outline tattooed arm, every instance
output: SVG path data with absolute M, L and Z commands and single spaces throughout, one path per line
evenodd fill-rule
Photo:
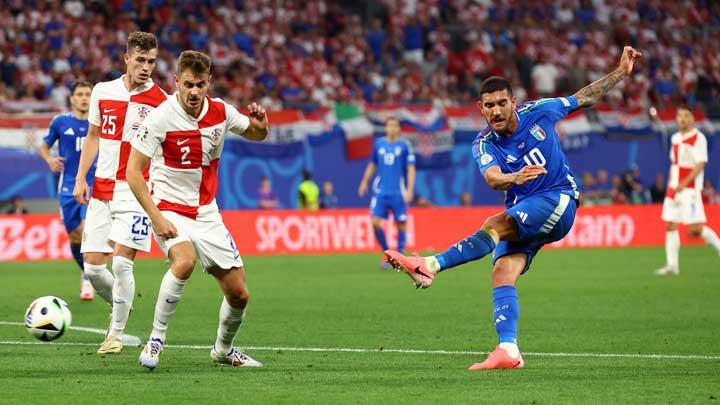
M 629 46 L 625 46 L 621 58 L 619 66 L 614 71 L 602 78 L 583 88 L 574 94 L 578 102 L 578 107 L 585 107 L 592 106 L 604 96 L 618 83 L 631 74 L 635 60 L 643 55 L 640 52 Z

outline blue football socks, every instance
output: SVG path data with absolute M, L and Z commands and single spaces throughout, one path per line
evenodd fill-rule
M 519 315 L 519 303 L 516 288 L 513 286 L 500 286 L 493 288 L 494 321 L 498 337 L 498 343 L 510 343 L 517 344 L 517 326 Z
M 70 247 L 72 255 L 74 259 L 78 265 L 80 269 L 84 274 L 83 254 L 82 256 L 81 249 L 81 244 L 70 244 Z M 87 279 L 87 277 L 85 274 L 85 278 Z
M 494 239 L 485 231 L 481 230 L 459 242 L 448 249 L 444 252 L 435 256 L 440 266 L 440 270 L 451 268 L 468 262 L 480 259 L 493 251 L 496 246 Z
M 374 230 L 375 236 L 383 251 L 387 250 L 388 248 L 384 231 L 381 227 L 375 227 Z
M 404 252 L 404 250 L 406 242 L 406 230 L 402 230 L 398 229 L 397 251 L 402 252 Z

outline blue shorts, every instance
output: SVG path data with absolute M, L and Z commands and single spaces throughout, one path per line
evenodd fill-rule
M 388 219 L 388 211 L 392 210 L 393 216 L 396 222 L 405 222 L 407 219 L 407 204 L 401 195 L 384 195 L 380 194 L 372 197 L 370 206 L 371 210 L 371 215 L 374 217 L 379 217 L 384 219 Z
M 505 213 L 513 217 L 518 226 L 520 241 L 501 241 L 497 244 L 493 258 L 493 264 L 501 257 L 516 253 L 527 253 L 527 263 L 523 273 L 529 269 L 532 260 L 543 245 L 560 240 L 569 232 L 574 222 L 577 206 L 577 201 L 568 195 L 557 192 L 545 192 L 525 199 L 505 211 Z
M 76 229 L 86 217 L 87 205 L 79 204 L 72 195 L 61 194 L 59 198 L 61 217 L 68 233 Z

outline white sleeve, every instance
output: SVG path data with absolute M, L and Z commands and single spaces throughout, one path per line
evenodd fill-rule
M 703 133 L 698 133 L 698 138 L 694 146 L 693 152 L 695 163 L 708 162 L 707 142 L 706 138 Z
M 225 104 L 226 111 L 227 129 L 229 131 L 238 134 L 242 134 L 246 131 L 250 124 L 249 118 L 243 114 L 239 112 L 232 106 L 226 103 Z
M 92 88 L 91 95 L 89 105 L 88 118 L 88 122 L 92 125 L 99 127 L 101 122 L 100 114 L 99 99 L 99 90 L 97 85 Z
M 165 138 L 165 132 L 164 127 L 162 124 L 162 112 L 158 108 L 149 113 L 131 141 L 131 146 L 143 154 L 149 157 L 152 157 L 157 149 L 164 140 Z

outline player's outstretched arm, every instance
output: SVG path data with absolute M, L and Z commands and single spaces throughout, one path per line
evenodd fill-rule
M 594 105 L 612 89 L 616 85 L 631 74 L 636 60 L 643 55 L 640 52 L 629 46 L 625 46 L 621 57 L 619 65 L 613 72 L 583 88 L 574 94 L 578 102 L 578 107 L 586 107 Z
M 268 130 L 268 120 L 266 110 L 261 106 L 255 103 L 251 103 L 248 107 L 250 124 L 244 132 L 242 136 L 248 139 L 258 141 L 264 140 L 267 136 Z
M 144 170 L 150 164 L 151 158 L 143 154 L 133 147 L 131 150 L 127 165 L 126 174 L 127 181 L 131 190 L 149 217 L 154 231 L 158 237 L 167 238 L 173 238 L 177 236 L 177 231 L 173 224 L 165 218 L 163 216 L 153 201 L 143 175 Z
M 90 124 L 86 139 L 82 147 L 73 194 L 76 200 L 81 204 L 87 204 L 90 199 L 90 190 L 86 180 L 86 177 L 90 167 L 95 160 L 98 154 L 99 144 L 99 132 L 100 128 L 98 126 Z
M 497 166 L 493 166 L 484 171 L 483 175 L 486 181 L 491 188 L 501 190 L 506 190 L 515 185 L 522 185 L 537 178 L 542 175 L 548 172 L 544 167 L 537 165 L 529 165 L 523 167 L 520 171 L 512 173 L 502 173 L 501 169 Z
M 369 179 L 375 174 L 376 169 L 376 165 L 371 160 L 368 164 L 365 170 L 358 189 L 358 196 L 362 197 L 367 193 Z

